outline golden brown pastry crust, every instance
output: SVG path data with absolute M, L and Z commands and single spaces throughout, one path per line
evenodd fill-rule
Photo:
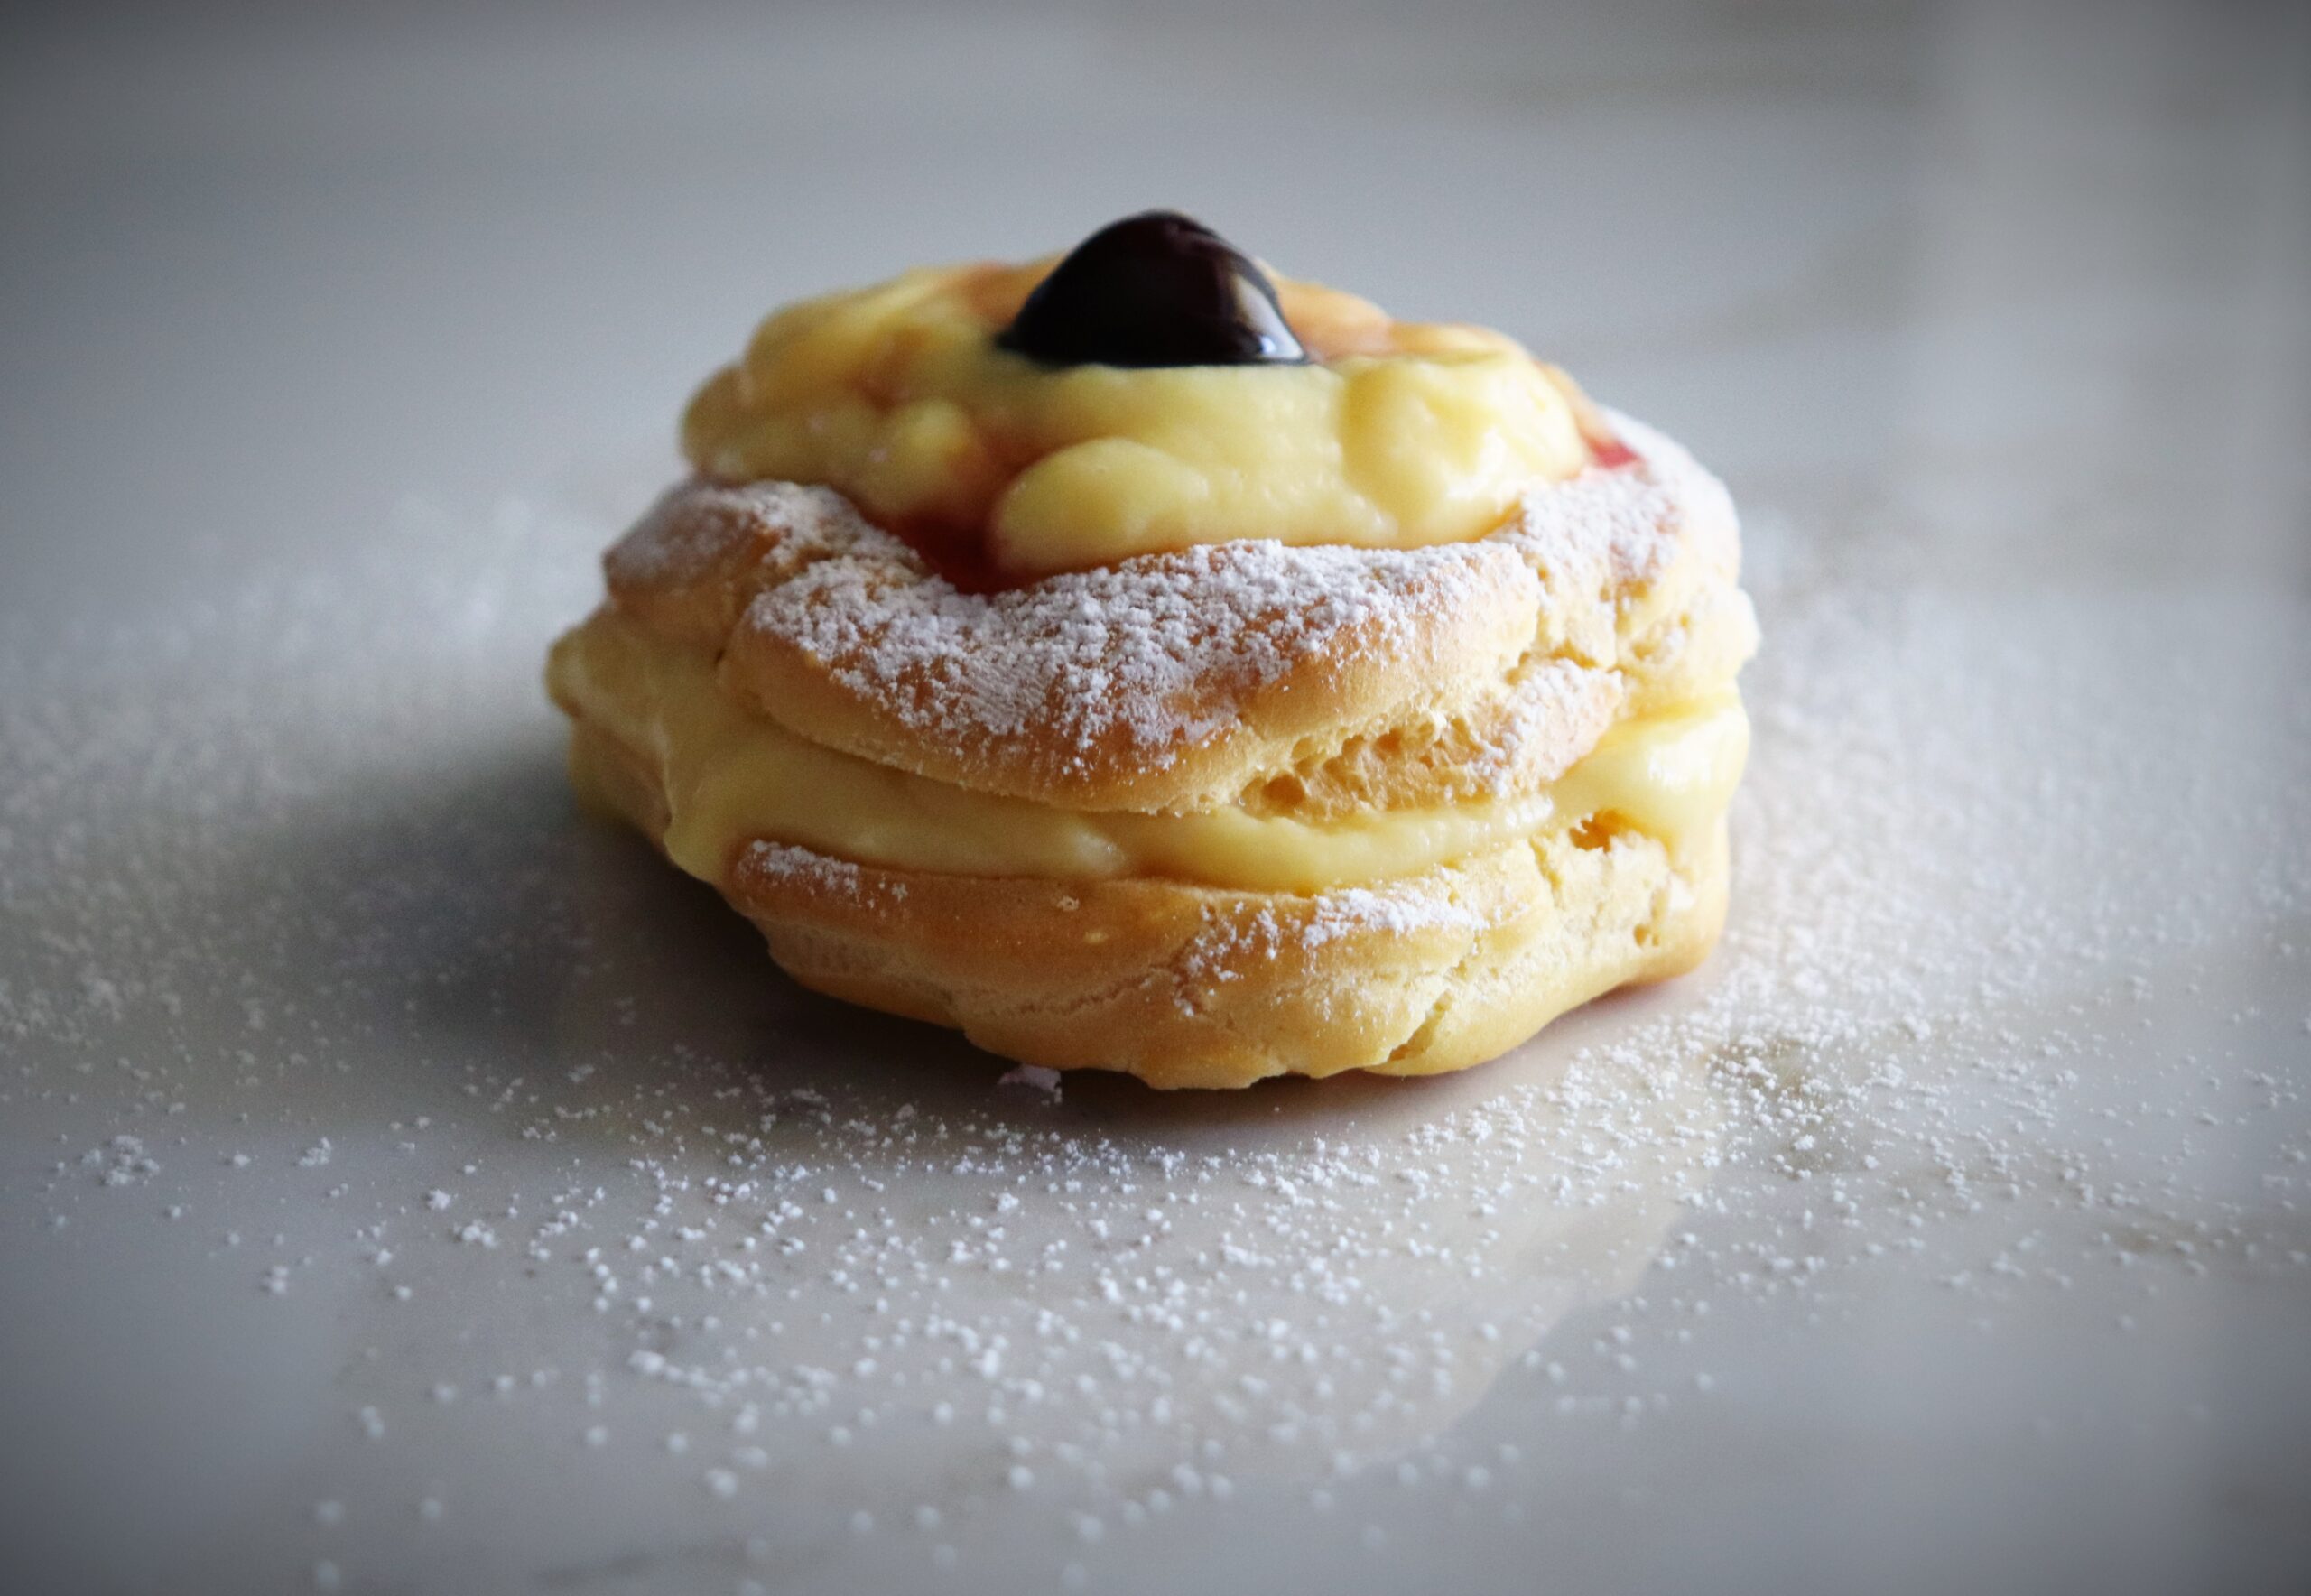
M 831 491 L 770 482 L 731 488 L 695 480 L 670 491 L 606 557 L 610 605 L 660 636 L 718 654 L 726 688 L 753 710 L 819 744 L 942 782 L 1077 810 L 1186 811 L 1230 804 L 1320 820 L 1350 810 L 1536 792 L 1577 760 L 1618 718 L 1675 703 L 1729 680 L 1755 645 L 1754 620 L 1736 584 L 1739 535 L 1724 489 L 1667 440 L 1618 417 L 1642 463 L 1544 488 L 1519 519 L 1480 542 L 1397 552 L 1239 543 L 1151 556 L 991 595 L 958 594 L 902 542 L 868 524 Z
M 659 636 L 718 656 L 722 691 L 803 738 L 932 779 L 1067 808 L 1179 812 L 1230 806 L 1320 821 L 1352 812 L 1538 792 L 1589 751 L 1614 722 L 1722 690 L 1755 646 L 1755 623 L 1737 584 L 1738 534 L 1724 490 L 1671 442 L 1618 417 L 1642 465 L 1549 487 L 1513 526 L 1478 543 L 1398 552 L 1231 544 L 1151 557 L 986 597 L 960 594 L 832 493 L 783 484 L 683 486 L 668 494 L 607 556 L 610 608 Z M 865 1005 L 956 1027 L 989 1051 L 1040 1065 L 1125 1070 L 1157 1086 L 1235 1086 L 1276 1073 L 1442 1072 L 1497 1056 L 1567 1009 L 1616 987 L 1681 973 L 1703 959 L 1723 921 L 1727 866 L 1722 821 L 1678 849 L 1623 825 L 1570 817 L 1545 833 L 1406 878 L 1310 895 L 1225 890 L 1171 880 L 979 878 L 866 866 L 759 839 L 734 848 L 717 886 L 764 932 L 777 961 L 805 985 Z M 594 798 L 660 840 L 669 822 L 659 754 L 620 739 L 557 687 L 576 724 L 572 767 Z
M 823 877 L 812 861 L 754 853 L 733 876 L 733 901 L 764 931 L 775 958 L 803 984 L 851 1001 L 956 1027 L 988 1052 L 1048 1067 L 1120 1069 L 1160 1088 L 1243 1086 L 1276 1073 L 1322 1076 L 1353 1068 L 1404 1076 L 1452 1072 L 1499 1056 L 1570 1009 L 1618 987 L 1683 974 L 1703 960 L 1722 926 L 1726 892 L 1722 823 L 1701 855 L 1679 871 L 1658 843 L 1628 831 L 1600 849 L 1577 849 L 1564 832 L 1528 848 L 1510 848 L 1390 886 L 1377 908 L 1351 894 L 1239 894 L 1157 881 L 989 883 L 906 872 L 840 869 Z
M 1168 881 L 987 879 L 866 867 L 772 842 L 740 849 L 720 889 L 763 932 L 778 963 L 803 985 L 851 1002 L 957 1028 L 988 1052 L 1046 1067 L 1124 1070 L 1157 1087 L 1239 1087 L 1275 1074 L 1327 1075 L 1353 1068 L 1408 1076 L 1456 1070 L 1498 1056 L 1569 1009 L 1618 987 L 1683 974 L 1704 959 L 1723 922 L 1728 873 L 1722 821 L 1682 858 L 1633 830 L 1566 830 L 1379 886 L 1308 895 L 1232 892 Z M 655 839 L 666 822 L 656 768 L 648 755 L 581 725 L 573 750 L 588 793 Z

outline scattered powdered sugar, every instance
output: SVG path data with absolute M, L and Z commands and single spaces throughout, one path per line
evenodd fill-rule
M 105 1145 L 90 1149 L 81 1156 L 81 1167 L 95 1172 L 105 1186 L 113 1187 L 140 1183 L 159 1172 L 160 1165 L 146 1152 L 142 1138 L 132 1135 L 121 1134 L 113 1136 Z
M 1695 977 L 1584 1009 L 1499 1064 L 1442 1081 L 1283 1082 L 1242 1094 L 1158 1096 L 1123 1081 L 1072 1076 L 1063 1096 L 938 1032 L 798 993 L 774 975 L 748 928 L 638 845 L 571 814 L 534 662 L 581 595 L 596 526 L 512 514 L 479 530 L 447 516 L 402 527 L 391 581 L 353 564 L 97 635 L 18 628 L 0 657 L 0 1185 L 11 1214 L 12 1369 L 40 1392 L 12 1440 L 61 1480 L 97 1437 L 82 1522 L 141 1526 L 286 1415 L 314 1437 L 269 1503 L 259 1482 L 185 1582 L 254 1589 L 274 1551 L 348 1588 L 422 1582 L 469 1566 L 457 1524 L 599 1521 L 636 1544 L 705 1547 L 674 1574 L 764 1583 L 867 1539 L 922 1577 L 1100 1586 L 1170 1536 L 1248 1515 L 1318 1559 L 1342 1546 L 1397 1583 L 1423 1565 L 1382 1526 L 1408 1494 L 1443 1532 L 1553 1536 L 1665 1458 L 1841 1429 L 1891 1358 L 1938 1408 L 1919 1442 L 1974 1457 L 1978 1410 L 2117 1459 L 2234 1399 L 2188 1372 L 2210 1292 L 2304 1290 L 2311 1127 L 2303 1090 L 2311 930 L 2311 714 L 2289 685 L 2311 675 L 2302 601 L 2279 593 L 1879 591 L 1796 565 L 1770 581 L 1726 942 Z M 1410 933 L 1452 914 L 1372 889 L 1326 895 L 1295 935 Z M 166 1354 L 190 1421 L 121 1396 L 129 1369 Z M 1973 1396 L 1925 1350 L 1952 1347 L 2016 1378 Z M 840 891 L 849 866 L 789 848 L 758 859 Z M 591 1544 L 510 1552 L 525 1572 L 590 1567 Z M 1053 613 L 1053 658 L 1081 670 L 1099 654 Z

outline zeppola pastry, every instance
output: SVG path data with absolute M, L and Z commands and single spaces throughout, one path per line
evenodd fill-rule
M 1347 293 L 1275 278 L 1186 218 L 1154 212 L 1113 224 L 1058 261 L 930 269 L 780 310 L 691 403 L 682 438 L 692 470 L 609 550 L 607 601 L 552 651 L 549 690 L 571 719 L 575 783 L 752 919 L 795 979 L 841 998 L 959 1028 L 984 1049 L 1041 1066 L 1125 1070 L 1156 1086 L 1236 1086 L 1277 1073 L 1435 1073 L 1489 1060 L 1601 992 L 1688 970 L 1710 950 L 1726 907 L 1726 812 L 1749 740 L 1734 679 L 1758 636 L 1738 576 L 1738 525 L 1725 489 L 1667 438 L 1591 404 L 1567 377 L 1496 332 L 1399 321 Z

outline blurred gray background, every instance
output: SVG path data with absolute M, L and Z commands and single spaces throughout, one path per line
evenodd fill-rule
M 1517 4 L 896 5 L 292 5 L 11 8 L 0 59 L 0 453 L 7 601 L 36 608 L 95 582 L 168 585 L 184 560 L 231 561 L 374 521 L 406 492 L 496 493 L 512 483 L 636 496 L 665 466 L 678 404 L 771 304 L 926 260 L 1041 252 L 1146 204 L 1189 209 L 1284 269 L 1354 287 L 1404 314 L 1497 323 L 1573 370 L 1597 394 L 1682 436 L 1747 494 L 1866 538 L 1876 510 L 1924 511 L 1936 563 L 1993 568 L 2048 554 L 1969 535 L 1968 496 L 2062 515 L 2079 478 L 2121 485 L 2130 524 L 2104 531 L 2130 569 L 2277 561 L 2299 580 L 2306 404 L 2305 242 L 2311 197 L 2304 7 L 2270 4 Z
M 2311 6 L 2263 3 L 1188 4 L 255 5 L 0 6 L 0 1590 L 462 1591 L 1048 1590 L 1088 1558 L 1094 1589 L 1981 1591 L 2300 1590 L 2311 1560 L 2306 1091 L 2304 654 L 2311 564 Z M 1153 204 L 1193 211 L 1281 269 L 1354 288 L 1404 315 L 1491 322 L 1689 446 L 1734 487 L 1767 636 L 1728 946 L 1689 983 L 1584 1013 L 1488 1070 L 1412 1088 L 1341 1081 L 1201 1103 L 1074 1080 L 1052 1114 L 997 1099 L 986 1057 L 796 995 L 711 897 L 571 816 L 538 657 L 597 593 L 596 552 L 673 474 L 679 406 L 775 303 L 940 258 L 1035 255 Z M 1698 1174 L 1715 1211 L 1675 1207 L 1660 1182 L 1589 1211 L 1438 1215 L 1456 1246 L 1508 1226 L 1511 1263 L 1482 1284 L 1406 1276 L 1492 1329 L 1452 1399 L 1408 1406 L 1424 1489 L 1379 1466 L 1313 1505 L 1313 1452 L 1093 1549 L 1055 1504 L 1114 1501 L 1046 1466 L 1041 1497 L 1006 1492 L 993 1439 L 898 1424 L 838 1452 L 813 1420 L 730 1500 L 701 1481 L 738 1441 L 683 1392 L 629 1369 L 663 1324 L 598 1312 L 577 1248 L 463 1246 L 422 1193 L 454 1185 L 461 1221 L 600 1183 L 608 1246 L 662 1210 L 647 1174 L 713 1172 L 711 1129 L 751 1130 L 753 1090 L 816 1081 L 861 1107 L 1286 1157 L 1309 1136 L 1411 1167 L 1459 1202 L 1471 1151 L 1414 1142 L 1432 1120 L 1554 1081 L 1573 1047 L 1663 1034 L 1730 989 L 1736 1036 L 1839 1105 L 1817 1164 L 1854 1192 L 1841 1228 L 1775 1140 L 1787 1127 L 1670 1044 L 1732 1151 Z M 980 1213 L 992 1195 L 960 1177 L 900 1191 Z M 588 1378 L 604 1382 L 616 1439 L 589 1450 Z M 552 1367 L 562 1380 L 482 1400 L 498 1371 Z M 1599 1257 L 1520 1238 L 1595 1221 Z M 912 1515 L 941 1501 L 957 1570 Z M 598 1140 L 529 1139 L 568 1109 Z M 1875 1013 L 1889 970 L 1914 1029 Z

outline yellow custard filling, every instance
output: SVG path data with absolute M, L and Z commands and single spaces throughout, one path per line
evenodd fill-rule
M 1276 280 L 1282 308 L 1313 359 L 1309 365 L 1050 367 L 997 347 L 994 339 L 1054 262 L 921 269 L 877 286 L 795 303 L 766 320 L 738 362 L 716 374 L 692 399 L 682 425 L 683 452 L 701 473 L 728 481 L 780 478 L 835 487 L 880 524 L 923 542 L 964 542 L 998 574 L 1021 579 L 1105 564 L 1137 553 L 1243 539 L 1398 548 L 1472 539 L 1499 525 L 1534 484 L 1571 477 L 1592 460 L 1593 411 L 1568 378 L 1500 334 L 1468 326 L 1396 322 L 1365 300 L 1315 285 Z
M 954 875 L 1079 879 L 1152 877 L 1238 889 L 1306 892 L 1398 877 L 1609 812 L 1680 855 L 1716 823 L 1738 782 L 1748 747 L 1749 723 L 1734 690 L 1618 725 L 1544 793 L 1369 813 L 1321 824 L 1227 810 L 1180 814 L 1082 812 L 969 790 L 874 764 L 810 742 L 745 710 L 719 688 L 711 655 L 659 639 L 616 613 L 603 612 L 555 645 L 548 673 L 557 696 L 618 742 L 656 757 L 670 819 L 663 843 L 673 862 L 692 875 L 719 884 L 733 849 L 756 839 L 788 843 L 857 862 Z M 589 781 L 583 741 L 576 751 L 580 790 L 608 785 Z

